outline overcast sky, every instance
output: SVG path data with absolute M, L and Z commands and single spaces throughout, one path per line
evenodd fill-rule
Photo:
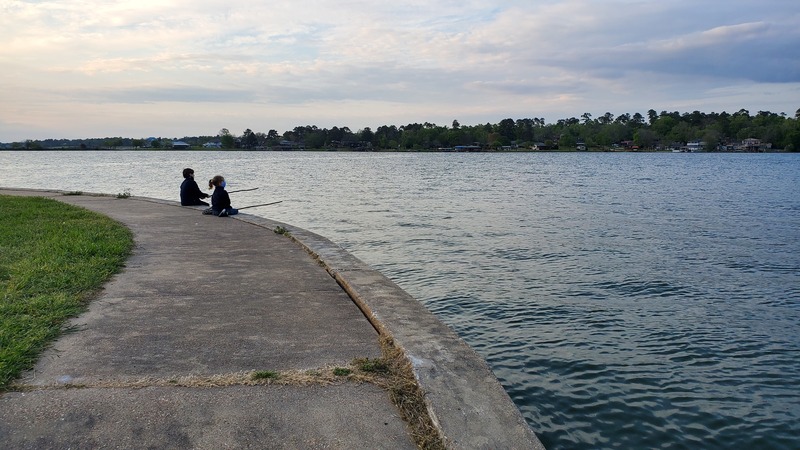
M 654 111 L 704 112 L 769 111 L 794 115 L 800 106 L 800 0 L 459 0 L 368 1 L 125 0 L 0 1 L 0 141 L 53 138 L 126 137 L 215 135 L 223 126 L 238 135 L 248 127 L 254 131 L 285 131 L 299 125 L 348 126 L 353 130 L 426 121 L 449 126 L 455 118 L 464 126 L 507 119 L 542 117 L 549 123 L 588 112 L 594 116 Z

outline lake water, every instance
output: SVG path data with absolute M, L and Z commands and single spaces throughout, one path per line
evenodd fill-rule
M 800 449 L 800 154 L 546 153 L 461 154 L 233 152 L 0 152 L 1 186 L 120 193 L 177 200 L 182 168 L 194 167 L 199 184 L 218 173 L 226 177 L 230 190 L 260 187 L 255 191 L 230 194 L 236 207 L 282 200 L 282 204 L 246 211 L 321 233 L 392 279 L 456 331 L 485 358 L 548 449 L 644 448 L 695 449 Z

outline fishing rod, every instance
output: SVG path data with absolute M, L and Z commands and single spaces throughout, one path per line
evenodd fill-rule
M 241 192 L 251 191 L 259 189 L 258 187 L 254 187 L 256 188 L 247 189 L 243 189 L 231 191 L 228 191 L 228 193 L 232 193 Z
M 237 209 L 239 210 L 257 207 L 272 205 L 280 203 L 282 203 L 282 201 L 278 201 L 274 202 L 262 204 L 247 206 L 239 208 Z

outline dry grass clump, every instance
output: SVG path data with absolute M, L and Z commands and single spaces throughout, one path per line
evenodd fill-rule
M 374 382 L 388 391 L 392 402 L 398 407 L 404 420 L 409 425 L 413 439 L 419 448 L 434 450 L 446 449 L 444 439 L 428 413 L 424 393 L 417 382 L 410 362 L 401 349 L 397 347 L 391 337 L 382 336 L 380 342 L 383 355 L 382 362 L 386 364 L 388 370 Z
M 217 388 L 222 387 L 272 385 L 303 386 L 318 385 L 325 386 L 349 383 L 370 383 L 388 391 L 391 400 L 399 410 L 402 418 L 408 425 L 411 436 L 419 448 L 428 450 L 442 450 L 446 448 L 444 440 L 428 413 L 424 393 L 417 383 L 411 364 L 401 349 L 396 346 L 391 338 L 382 336 L 380 343 L 382 350 L 382 357 L 377 359 L 363 358 L 355 359 L 349 366 L 335 366 L 304 370 L 275 371 L 271 370 L 245 371 L 225 374 L 203 375 L 191 375 L 167 378 L 150 377 L 131 379 L 108 380 L 96 382 L 49 385 L 44 386 L 38 385 L 13 384 L 11 390 L 23 391 L 61 389 L 102 388 L 124 388 L 135 389 L 155 387 Z

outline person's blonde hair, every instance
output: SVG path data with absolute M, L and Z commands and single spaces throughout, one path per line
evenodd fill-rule
M 211 189 L 214 187 L 218 187 L 224 181 L 224 177 L 220 175 L 216 175 L 211 179 L 209 181 L 209 189 Z

